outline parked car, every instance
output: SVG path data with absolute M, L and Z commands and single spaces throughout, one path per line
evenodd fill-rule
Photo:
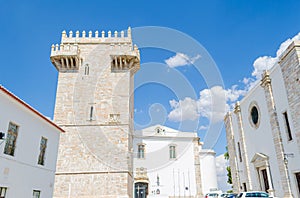
M 238 194 L 234 193 L 229 193 L 231 194 L 228 194 L 226 198 L 237 198 Z
M 217 198 L 219 194 L 217 193 L 207 193 L 205 196 L 205 198 Z
M 227 198 L 229 194 L 227 193 L 223 193 L 219 195 L 219 197 L 226 198 Z
M 244 198 L 246 197 L 248 198 L 263 197 L 269 197 L 268 193 L 263 192 L 259 191 L 254 191 L 250 192 L 242 192 L 236 197 L 240 198 Z

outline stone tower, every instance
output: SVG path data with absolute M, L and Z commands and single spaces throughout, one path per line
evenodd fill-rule
M 69 197 L 85 198 L 104 197 L 132 197 L 133 188 L 132 161 L 133 109 L 134 74 L 140 68 L 140 58 L 138 48 L 132 44 L 131 31 L 129 27 L 127 32 L 121 31 L 112 34 L 110 30 L 106 35 L 103 30 L 99 36 L 98 30 L 94 33 L 89 31 L 87 36 L 85 30 L 80 34 L 78 30 L 74 35 L 71 30 L 68 35 L 63 31 L 60 45 L 52 45 L 50 60 L 59 72 L 54 117 L 54 121 L 66 131 L 60 138 L 60 141 L 54 190 L 54 197 L 60 198 Z

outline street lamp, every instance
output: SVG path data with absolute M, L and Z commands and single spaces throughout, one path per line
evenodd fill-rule
M 288 185 L 289 194 L 292 195 L 290 184 L 290 177 L 288 167 L 288 159 L 289 157 L 293 158 L 294 156 L 294 154 L 292 153 L 284 153 L 284 161 L 287 177 L 288 181 L 287 185 Z

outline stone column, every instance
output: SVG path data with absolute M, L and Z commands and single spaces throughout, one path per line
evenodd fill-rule
M 204 197 L 202 190 L 202 184 L 201 169 L 200 165 L 199 148 L 199 142 L 200 138 L 195 138 L 193 139 L 194 153 L 194 161 L 195 169 L 196 185 L 196 189 L 197 195 L 196 193 L 196 198 L 200 198 Z
M 252 185 L 252 183 L 250 175 L 250 171 L 248 157 L 247 149 L 245 141 L 244 132 L 242 121 L 242 119 L 241 110 L 240 105 L 238 101 L 235 106 L 234 113 L 236 114 L 238 122 L 238 129 L 240 138 L 241 150 L 241 154 L 243 159 L 244 169 L 246 173 L 245 176 L 246 176 L 247 184 L 248 184 L 247 189 L 252 190 L 253 190 Z
M 271 83 L 271 79 L 269 75 L 268 71 L 265 71 L 262 77 L 261 84 L 261 85 L 264 89 L 267 105 L 270 121 L 272 132 L 273 142 L 274 142 L 277 161 L 279 166 L 280 176 L 282 186 L 284 193 L 284 198 L 291 198 L 292 196 L 291 189 L 286 167 L 284 163 L 284 149 L 282 141 L 277 114 L 275 105 Z
M 270 172 L 270 168 L 269 163 L 266 168 L 267 175 L 269 188 L 268 191 L 269 195 L 272 197 L 276 196 L 275 195 L 275 191 L 274 189 L 272 180 Z
M 232 178 L 233 192 L 238 193 L 240 192 L 240 182 L 238 169 L 237 164 L 237 160 L 236 153 L 234 136 L 232 124 L 232 116 L 230 112 L 228 112 L 225 117 L 224 120 L 226 132 L 227 145 L 229 157 L 229 162 L 231 170 Z

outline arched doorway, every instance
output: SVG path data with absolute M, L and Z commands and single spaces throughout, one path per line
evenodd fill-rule
M 141 182 L 137 182 L 136 184 L 135 182 L 135 198 L 146 198 L 148 194 L 148 183 Z

